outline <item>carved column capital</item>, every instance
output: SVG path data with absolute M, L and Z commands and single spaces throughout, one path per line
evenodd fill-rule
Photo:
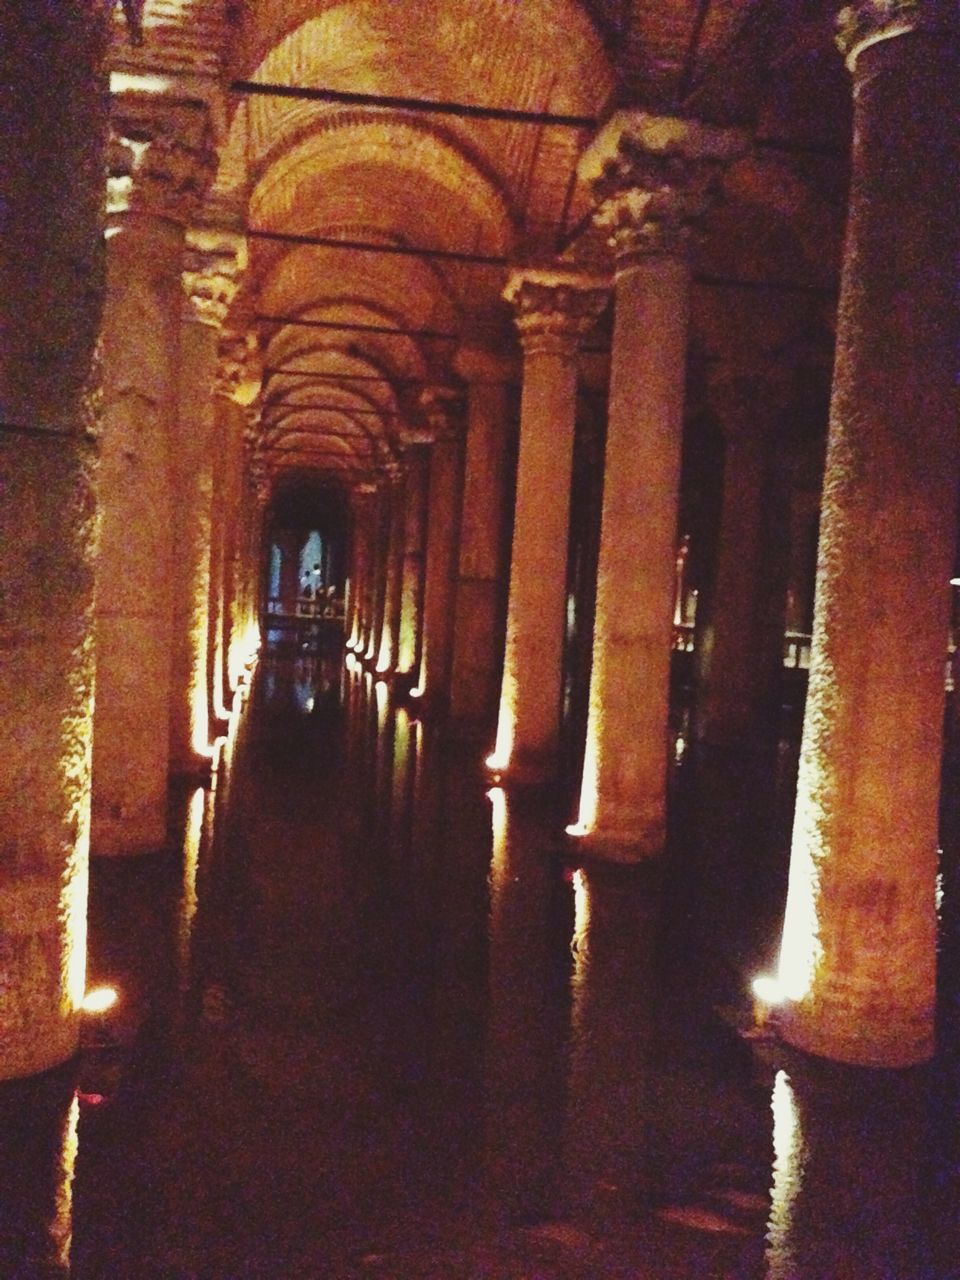
M 215 386 L 215 394 L 231 399 L 244 406 L 252 405 L 260 391 L 261 377 L 259 354 L 253 335 L 229 330 L 222 332 L 218 346 L 218 365 Z
M 859 54 L 869 46 L 895 37 L 920 31 L 950 32 L 955 36 L 960 34 L 960 16 L 953 0 L 859 0 L 840 9 L 837 18 L 837 44 L 844 57 L 848 68 L 853 72 Z
M 453 388 L 439 385 L 424 388 L 420 395 L 419 401 L 425 419 L 430 441 L 446 440 L 454 438 L 458 435 L 457 413 L 461 398 L 460 393 Z
M 707 211 L 712 192 L 727 165 L 747 152 L 749 136 L 742 130 L 710 126 L 694 120 L 651 115 L 634 109 L 616 112 L 584 152 L 579 165 L 580 178 L 590 185 L 599 204 L 593 220 L 606 232 L 619 264 L 647 254 L 679 254 L 685 252 L 692 224 Z
M 594 324 L 606 305 L 609 295 L 609 283 L 604 278 L 564 267 L 549 268 L 530 267 L 513 270 L 502 296 L 514 306 L 514 318 L 525 355 L 540 353 L 558 354 L 567 359 L 575 358 L 579 341 Z
M 240 276 L 246 265 L 246 240 L 241 234 L 227 230 L 208 227 L 194 227 L 187 232 L 182 279 L 184 292 L 189 302 L 191 316 L 199 322 L 220 329 L 239 288 Z
M 111 113 L 111 132 L 108 150 L 107 218 L 140 213 L 186 226 L 195 216 L 216 163 L 210 118 L 206 106 L 167 102 L 147 95 L 124 95 L 114 98 Z

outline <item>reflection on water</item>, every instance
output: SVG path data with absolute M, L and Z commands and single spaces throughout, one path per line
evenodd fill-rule
M 483 788 L 478 750 L 449 741 L 438 724 L 416 720 L 358 666 L 323 653 L 264 660 L 251 695 L 224 742 L 215 787 L 175 795 L 168 852 L 92 869 L 90 975 L 119 989 L 120 1004 L 88 1028 L 80 1062 L 43 1080 L 0 1086 L 0 1276 L 73 1276 L 74 1280 L 417 1277 L 641 1277 L 657 1280 L 957 1280 L 958 1139 L 956 845 L 945 822 L 942 1052 L 929 1072 L 856 1072 L 749 1045 L 729 1024 L 764 952 L 783 886 L 781 788 L 758 805 L 756 771 L 687 751 L 670 787 L 675 838 L 662 867 L 569 866 L 560 836 L 570 797 Z
M 769 1280 L 836 1280 L 921 1280 L 944 1273 L 937 1270 L 927 1236 L 928 1226 L 937 1234 L 937 1223 L 929 1221 L 927 1153 L 929 1146 L 926 1082 L 921 1072 L 875 1072 L 805 1061 L 790 1071 L 777 1071 L 772 1094 L 775 1159 L 767 1258 Z

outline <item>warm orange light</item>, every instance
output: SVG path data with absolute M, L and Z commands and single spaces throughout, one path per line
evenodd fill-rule
M 85 995 L 81 1006 L 84 1012 L 92 1014 L 99 1014 L 105 1012 L 114 1006 L 118 1000 L 118 993 L 113 987 L 101 986 L 90 990 Z

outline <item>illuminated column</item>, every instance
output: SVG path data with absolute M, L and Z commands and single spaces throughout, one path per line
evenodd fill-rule
M 239 582 L 238 571 L 244 476 L 248 449 L 247 438 L 251 431 L 256 431 L 256 405 L 249 405 L 242 411 L 238 405 L 224 442 L 223 467 L 223 531 L 224 535 L 223 568 L 222 643 L 224 658 L 223 672 L 224 676 L 223 698 L 226 706 L 230 706 L 232 695 L 237 686 L 241 665 L 239 660 L 240 646 L 239 606 L 238 601 Z
M 425 447 L 412 444 L 404 449 L 402 460 L 405 474 L 405 494 L 404 539 L 397 674 L 414 679 L 419 669 L 422 635 L 422 616 L 424 547 L 429 476 L 427 451 Z
M 242 606 L 241 660 L 246 668 L 251 664 L 259 647 L 260 631 L 260 617 L 265 569 L 266 514 L 271 490 L 270 474 L 256 443 L 249 457 L 243 490 L 241 515 L 244 541 L 240 567 L 242 586 Z M 297 562 L 299 567 L 300 553 L 298 549 Z
M 368 620 L 362 655 L 367 662 L 375 663 L 378 653 L 386 607 L 386 580 L 389 555 L 390 519 L 390 479 L 384 467 L 376 479 L 376 495 L 372 515 L 372 555 Z
M 91 370 L 102 301 L 101 203 L 105 129 L 103 84 L 98 79 L 104 32 L 95 4 L 57 3 L 41 21 L 20 6 L 0 17 L 0 60 L 11 74 L 3 98 L 0 251 L 0 610 L 0 992 L 0 1080 L 29 1075 L 67 1060 L 77 1049 L 85 960 L 93 674 L 92 614 L 96 518 L 94 484 L 98 413 L 96 375 Z
M 764 750 L 778 741 L 786 584 L 781 544 L 786 542 L 777 529 L 787 510 L 786 494 L 777 480 L 773 454 L 776 431 L 776 388 L 762 375 L 742 374 L 710 385 L 710 406 L 720 423 L 724 439 L 722 498 L 713 581 L 708 600 L 701 599 L 706 615 L 698 630 L 698 667 L 697 738 L 708 745 L 746 750 Z
M 419 682 L 422 698 L 433 708 L 445 708 L 448 702 L 452 655 L 455 584 L 463 476 L 461 439 L 454 423 L 450 394 L 434 388 L 424 394 L 424 408 L 433 439 L 430 449 L 428 509 L 424 578 L 422 649 Z
M 661 853 L 664 841 L 667 721 L 672 638 L 678 493 L 685 384 L 689 283 L 687 248 L 690 222 L 705 209 L 710 182 L 743 147 L 742 135 L 684 120 L 621 111 L 604 128 L 581 160 L 581 176 L 592 184 L 600 203 L 595 220 L 610 233 L 616 256 L 616 292 L 591 685 L 578 833 L 587 853 L 620 861 L 635 861 Z
M 103 327 L 104 425 L 99 481 L 102 516 L 96 603 L 97 686 L 94 724 L 92 852 L 103 855 L 135 854 L 161 848 L 166 836 L 172 646 L 172 443 L 177 412 L 177 386 L 184 226 L 197 206 L 210 156 L 205 108 L 162 105 L 145 94 L 114 98 L 108 193 L 107 298 Z
M 780 970 L 784 994 L 783 1027 L 787 1040 L 815 1054 L 863 1065 L 901 1066 L 927 1059 L 934 1044 L 937 839 L 945 659 L 958 475 L 956 364 L 958 329 L 955 266 L 960 248 L 956 203 L 960 171 L 960 117 L 945 105 L 960 101 L 960 35 L 954 4 L 856 4 L 844 12 L 843 42 L 855 84 L 852 170 L 822 511 L 813 639 Z
M 211 551 L 210 560 L 210 617 L 208 661 L 211 720 L 222 730 L 231 706 L 231 690 L 229 678 L 230 598 L 227 569 L 230 564 L 236 501 L 234 477 L 239 471 L 245 420 L 243 407 L 255 400 L 259 384 L 247 366 L 248 343 L 243 336 L 230 332 L 222 337 L 219 348 L 215 406 L 217 447 L 213 450 Z
M 385 600 L 383 617 L 377 653 L 377 672 L 383 674 L 394 671 L 398 646 L 404 552 L 405 514 L 405 471 L 400 463 L 390 463 L 385 467 L 388 483 L 389 526 L 385 583 Z
M 351 596 L 352 620 L 349 631 L 350 646 L 360 655 L 364 651 L 369 627 L 373 548 L 372 539 L 373 508 L 377 491 L 375 483 L 367 481 L 356 485 L 351 493 L 353 539 L 352 544 Z
M 571 476 L 576 405 L 578 340 L 595 322 L 609 294 L 602 281 L 582 276 L 572 270 L 528 270 L 512 274 L 505 296 L 514 304 L 524 358 L 519 451 L 504 663 L 495 753 L 487 760 L 490 768 L 518 782 L 546 780 L 555 769 L 559 735 Z
M 506 487 L 509 389 L 505 362 L 478 348 L 460 351 L 455 365 L 468 384 L 465 473 L 455 617 L 450 704 L 451 717 L 465 725 L 485 727 L 496 710 L 500 659 L 501 587 L 504 571 L 502 541 Z
M 217 410 L 214 389 L 217 378 L 219 332 L 235 290 L 241 239 L 229 232 L 203 228 L 189 232 L 183 284 L 187 296 L 180 336 L 180 368 L 178 422 L 172 466 L 175 511 L 173 559 L 174 587 L 172 685 L 170 751 L 171 772 L 182 776 L 207 775 L 211 765 L 208 676 L 208 645 L 210 618 L 214 453 L 221 446 L 216 434 Z

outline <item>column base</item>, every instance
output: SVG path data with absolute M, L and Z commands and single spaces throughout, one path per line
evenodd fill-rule
M 26 875 L 0 880 L 0 907 L 5 923 L 2 979 L 5 987 L 0 1030 L 0 1080 L 25 1079 L 61 1065 L 75 1055 L 79 1049 L 80 1011 L 70 1009 L 71 996 L 67 987 L 72 951 L 78 939 L 69 936 L 70 916 L 85 914 L 86 902 L 78 909 L 63 900 L 63 886 L 54 878 Z
M 897 1069 L 920 1065 L 930 1060 L 935 1050 L 933 1013 L 911 1016 L 898 1009 L 876 1007 L 869 1010 L 858 1010 L 820 1003 L 817 1007 L 787 1002 L 775 1012 L 774 1025 L 781 1039 L 789 1046 L 815 1057 L 858 1067 Z

